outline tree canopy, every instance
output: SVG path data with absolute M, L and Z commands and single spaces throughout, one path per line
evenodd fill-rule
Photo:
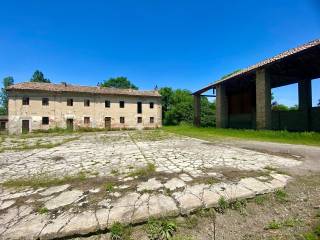
M 176 125 L 184 123 L 192 124 L 193 120 L 193 98 L 190 91 L 182 89 L 173 90 L 173 89 L 169 87 L 165 87 L 158 90 L 162 97 L 162 111 L 163 121 L 164 125 Z M 201 126 L 215 126 L 215 104 L 208 101 L 206 97 L 201 98 Z
M 3 88 L 1 89 L 0 100 L 0 105 L 1 103 L 0 110 L 0 115 L 7 115 L 8 113 L 8 95 L 6 89 L 9 86 L 14 84 L 14 80 L 13 77 L 9 76 L 3 79 Z
M 44 79 L 44 75 L 41 71 L 37 70 L 36 70 L 33 75 L 31 79 L 30 78 L 30 82 L 37 82 L 50 83 L 50 80 L 45 78 Z
M 102 87 L 111 87 L 125 89 L 133 89 L 138 90 L 138 87 L 132 83 L 125 77 L 118 77 L 114 78 L 111 78 L 107 80 L 106 79 L 103 83 L 99 84 Z

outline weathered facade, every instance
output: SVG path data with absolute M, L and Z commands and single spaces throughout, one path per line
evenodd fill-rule
M 312 107 L 312 96 L 311 81 L 320 77 L 320 39 L 318 39 L 282 53 L 274 57 L 237 72 L 223 79 L 217 81 L 193 93 L 195 100 L 194 124 L 200 126 L 200 100 L 202 93 L 212 89 L 216 97 L 216 126 L 219 128 L 242 128 L 265 129 L 301 131 L 320 131 L 320 107 Z M 297 111 L 272 111 L 271 100 L 271 89 L 286 85 L 298 83 L 299 107 Z
M 8 127 L 9 133 L 16 134 L 38 130 L 46 130 L 50 128 L 73 128 L 71 129 L 84 128 L 128 129 L 135 128 L 140 129 L 161 127 L 162 123 L 160 94 L 156 91 L 141 91 L 129 89 L 122 89 L 95 87 L 90 87 L 61 84 L 35 83 L 28 82 L 13 85 L 8 88 L 9 99 L 8 112 Z

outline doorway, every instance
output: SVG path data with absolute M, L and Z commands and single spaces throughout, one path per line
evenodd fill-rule
M 22 133 L 24 134 L 29 133 L 30 129 L 29 124 L 29 120 L 22 120 Z
M 73 119 L 67 119 L 67 129 L 73 131 Z
M 106 129 L 110 130 L 111 128 L 111 117 L 105 117 L 105 129 Z

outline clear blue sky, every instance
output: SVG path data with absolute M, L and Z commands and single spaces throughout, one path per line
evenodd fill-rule
M 125 76 L 142 89 L 151 89 L 156 85 L 195 90 L 238 68 L 242 68 L 300 44 L 320 37 L 320 4 L 318 0 L 271 0 L 265 1 L 249 0 L 202 1 L 174 0 L 138 0 L 124 1 L 118 0 L 94 1 L 62 1 L 58 0 L 52 1 L 19 1 L 11 0 L 0 2 L 0 78 L 10 75 L 14 77 L 15 82 L 28 81 L 35 69 L 39 69 L 53 82 L 65 81 L 73 84 L 94 85 L 110 77 Z M 278 102 L 292 105 L 296 103 L 296 87 L 292 86 L 282 90 L 274 90 Z M 316 80 L 313 88 L 320 99 L 320 80 Z

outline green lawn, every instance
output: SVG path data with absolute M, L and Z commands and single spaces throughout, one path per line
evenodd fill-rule
M 198 128 L 191 126 L 185 125 L 180 126 L 167 126 L 163 127 L 164 130 L 173 133 L 206 140 L 215 140 L 223 138 L 229 138 L 249 140 L 265 141 L 285 143 L 296 144 L 312 145 L 316 146 L 320 146 L 320 133 L 310 132 L 294 132 L 282 131 L 260 130 L 251 130 L 229 129 L 203 128 Z

